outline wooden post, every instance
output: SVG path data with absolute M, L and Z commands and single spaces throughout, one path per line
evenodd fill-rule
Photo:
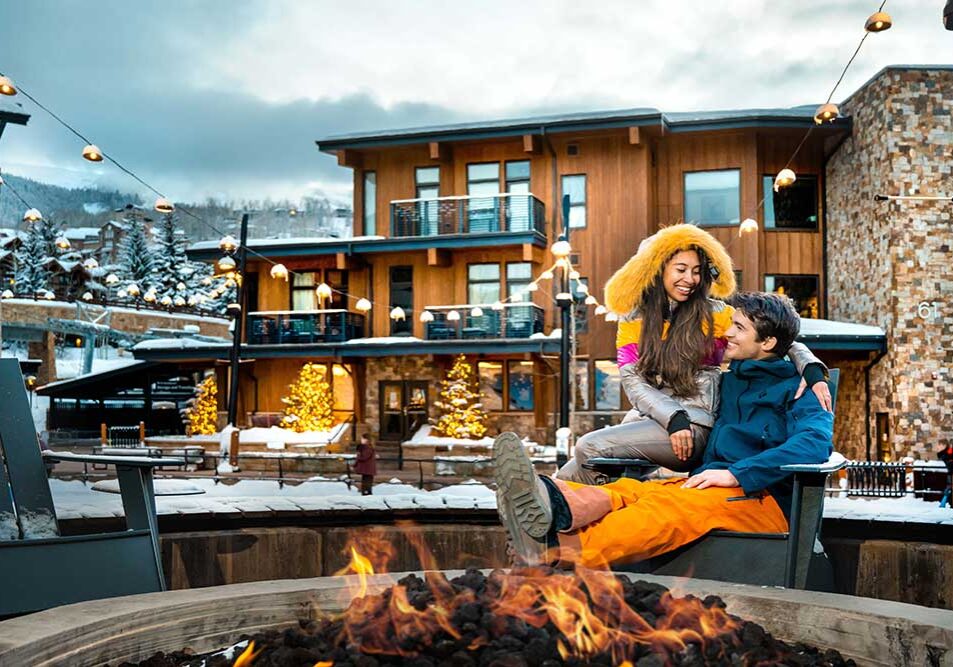
M 229 448 L 229 463 L 233 470 L 237 471 L 239 463 L 238 461 L 239 447 L 239 429 L 235 429 L 231 431 L 231 436 Z
M 145 425 L 144 421 L 139 421 L 139 442 L 140 446 L 145 446 Z
M 101 441 L 101 445 L 105 447 L 108 445 L 108 431 L 106 423 L 101 423 L 100 435 Z

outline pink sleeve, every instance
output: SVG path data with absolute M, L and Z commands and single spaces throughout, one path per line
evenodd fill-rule
M 727 340 L 724 338 L 715 338 L 713 342 L 712 351 L 703 361 L 704 365 L 716 366 L 722 363 L 727 345 Z
M 637 343 L 629 343 L 617 348 L 617 364 L 619 368 L 631 364 L 637 363 L 639 359 L 639 348 Z

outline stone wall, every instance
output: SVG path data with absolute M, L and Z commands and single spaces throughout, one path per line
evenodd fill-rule
M 435 418 L 437 413 L 433 404 L 438 395 L 440 383 L 449 367 L 430 355 L 410 356 L 412 355 L 372 358 L 366 360 L 366 381 L 364 419 L 362 433 L 367 432 L 375 438 L 379 437 L 380 427 L 380 382 L 390 380 L 416 380 L 428 382 L 429 418 Z
M 953 385 L 949 381 L 953 358 L 953 273 L 950 269 L 952 237 L 950 204 L 935 202 L 874 202 L 874 194 L 951 195 L 951 151 L 953 147 L 953 69 L 887 68 L 842 104 L 842 112 L 853 117 L 853 135 L 836 151 L 827 168 L 827 237 L 829 294 L 828 303 L 830 318 L 880 326 L 887 332 L 888 354 L 871 371 L 871 414 L 887 412 L 893 457 L 934 458 L 936 450 L 953 440 Z

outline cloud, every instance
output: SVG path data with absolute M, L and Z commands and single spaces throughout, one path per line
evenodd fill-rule
M 568 0 L 457 2 L 352 0 L 348 3 L 269 0 L 183 2 L 47 0 L 41 3 L 0 3 L 0 25 L 12 26 L 0 44 L 0 68 L 112 154 L 176 199 L 198 199 L 213 193 L 231 198 L 294 197 L 317 190 L 347 194 L 352 173 L 315 149 L 314 139 L 338 133 L 571 110 L 648 106 L 671 110 L 803 105 L 825 99 L 863 32 L 863 21 L 877 6 L 864 0 L 777 2 L 738 0 L 727 6 L 698 1 L 644 0 L 636 5 L 622 0 L 583 4 Z M 9 127 L 0 142 L 0 166 L 18 173 L 37 174 L 69 184 L 99 183 L 129 189 L 137 185 L 110 165 L 90 165 L 79 158 L 80 142 L 27 102 L 34 115 L 28 127 Z M 869 38 L 834 98 L 842 99 L 885 64 L 928 62 L 949 51 L 949 33 L 943 30 L 936 0 L 911 0 L 894 8 L 894 29 Z

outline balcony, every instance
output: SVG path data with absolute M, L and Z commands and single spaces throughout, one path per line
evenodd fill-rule
M 252 345 L 265 344 L 315 344 L 346 341 L 365 336 L 365 316 L 342 309 L 329 309 L 325 310 L 295 311 L 262 311 L 248 313 L 248 327 L 247 342 Z
M 479 304 L 484 314 L 475 316 L 471 312 L 478 304 L 468 304 L 453 306 L 429 306 L 425 309 L 434 315 L 434 320 L 425 324 L 425 338 L 429 340 L 529 338 L 535 333 L 543 332 L 544 314 L 543 308 L 531 303 L 523 303 L 504 304 L 503 310 L 493 310 L 489 304 Z
M 545 238 L 545 205 L 532 194 L 514 194 L 502 193 L 494 196 L 460 196 L 390 201 L 391 238 L 425 237 L 516 232 L 535 232 Z

